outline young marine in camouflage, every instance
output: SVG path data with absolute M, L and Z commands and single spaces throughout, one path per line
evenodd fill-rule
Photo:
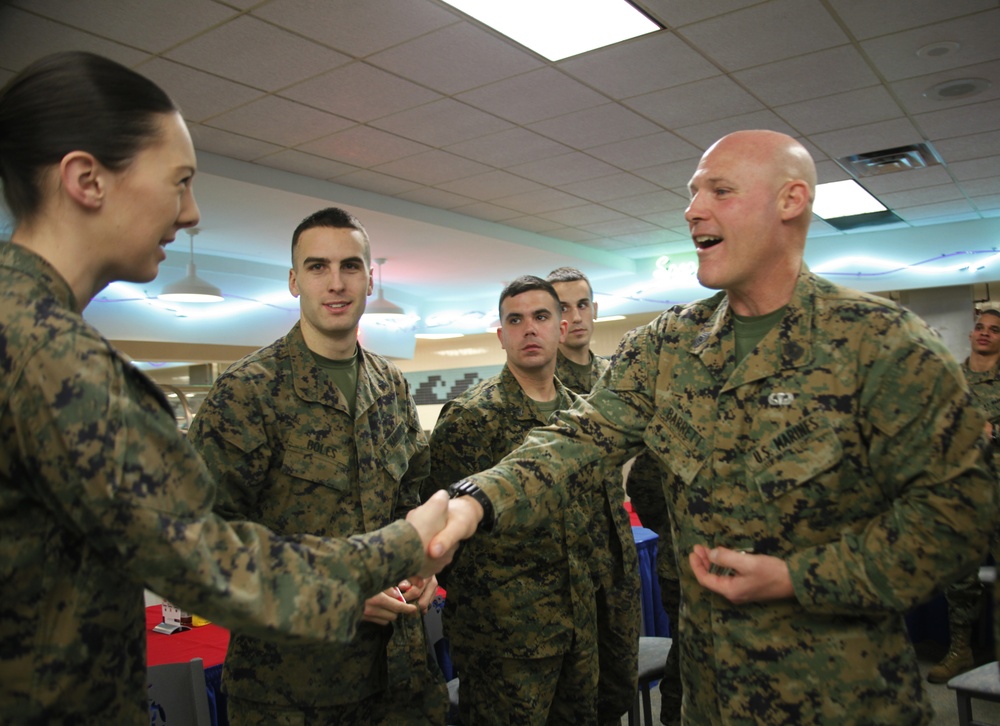
M 197 415 L 189 436 L 220 484 L 215 511 L 227 518 L 248 518 L 283 534 L 304 533 L 329 536 L 375 531 L 419 505 L 421 484 L 429 471 L 428 448 L 407 383 L 395 365 L 357 344 L 357 326 L 371 278 L 367 238 L 359 222 L 333 207 L 309 216 L 296 231 L 293 253 L 294 292 L 300 296 L 301 320 L 283 338 L 233 364 L 216 382 Z M 223 684 L 230 697 L 230 717 L 234 724 L 269 723 L 298 714 L 308 724 L 442 724 L 448 706 L 445 682 L 429 656 L 419 611 L 413 606 L 392 622 L 365 620 L 348 643 L 309 645 L 271 642 L 234 632 L 223 668 Z M 339 368 L 354 377 L 338 378 L 337 366 L 318 354 L 326 341 L 343 338 L 349 360 Z
M 691 182 L 692 201 L 686 213 L 699 256 L 699 280 L 724 291 L 708 299 L 674 308 L 626 336 L 593 394 L 529 435 L 524 445 L 491 470 L 469 478 L 498 507 L 515 481 L 558 488 L 574 471 L 597 460 L 619 463 L 648 447 L 670 472 L 665 488 L 674 524 L 683 595 L 680 623 L 685 724 L 928 724 L 932 715 L 903 618 L 906 611 L 964 573 L 980 557 L 995 516 L 994 486 L 979 447 L 984 418 L 973 405 L 958 365 L 935 336 L 916 316 L 876 297 L 838 287 L 809 273 L 801 263 L 816 173 L 804 147 L 782 133 L 755 131 L 730 134 L 707 150 Z M 781 318 L 740 360 L 736 355 L 733 315 L 760 316 L 777 312 Z

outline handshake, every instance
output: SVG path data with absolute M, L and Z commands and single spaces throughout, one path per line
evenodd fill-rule
M 461 541 L 469 538 L 475 533 L 484 515 L 483 506 L 471 496 L 463 496 L 451 499 L 446 491 L 437 491 L 427 502 L 407 513 L 406 520 L 417 530 L 424 548 L 424 564 L 418 576 L 428 577 L 439 572 L 450 563 Z

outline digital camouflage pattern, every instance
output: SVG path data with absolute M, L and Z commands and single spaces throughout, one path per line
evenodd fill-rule
M 592 556 L 600 576 L 595 592 L 598 603 L 597 614 L 600 672 L 598 692 L 599 719 L 601 723 L 619 718 L 631 708 L 638 686 L 638 651 L 642 617 L 639 596 L 641 586 L 630 523 L 624 509 L 623 483 L 620 467 L 608 467 L 604 484 L 607 495 L 604 502 L 608 510 L 604 518 L 613 525 L 606 530 L 594 531 L 595 551 Z M 609 367 L 610 361 L 591 352 L 591 364 L 587 372 L 584 367 L 575 365 L 560 351 L 557 356 L 556 378 L 576 395 L 586 396 Z
M 70 288 L 49 264 L 23 247 L 0 244 L 0 507 L 0 720 L 8 724 L 148 724 L 143 587 L 148 586 L 183 607 L 232 628 L 276 638 L 278 629 L 316 640 L 349 640 L 359 626 L 363 599 L 421 567 L 424 553 L 414 527 L 402 521 L 370 535 L 335 541 L 308 537 L 285 543 L 257 524 L 223 522 L 211 513 L 216 485 L 183 435 L 159 389 L 118 354 L 78 313 Z
M 215 511 L 227 518 L 243 518 L 260 523 L 281 534 L 311 534 L 335 537 L 377 530 L 419 504 L 419 488 L 429 469 L 428 447 L 406 381 L 394 364 L 359 347 L 355 413 L 352 419 L 346 398 L 316 363 L 297 323 L 285 337 L 237 362 L 219 377 L 200 409 L 189 436 L 220 486 Z M 269 642 L 236 632 L 231 639 L 222 677 L 227 692 L 244 699 L 280 706 L 326 707 L 357 702 L 379 692 L 384 700 L 397 695 L 405 704 L 409 724 L 418 719 L 417 696 L 424 693 L 439 711 L 436 722 L 443 722 L 448 700 L 444 680 L 428 658 L 421 618 L 401 618 L 389 627 L 363 621 L 349 643 L 309 645 Z
M 595 678 L 592 689 L 574 695 L 575 703 L 559 703 L 553 708 L 576 708 L 582 723 L 591 723 L 597 714 L 597 603 L 593 590 L 604 579 L 621 590 L 633 586 L 625 599 L 627 605 L 638 601 L 637 559 L 633 548 L 616 547 L 618 564 L 613 570 L 606 551 L 610 531 L 617 541 L 619 533 L 606 505 L 608 495 L 603 478 L 586 473 L 574 479 L 572 499 L 552 519 L 515 532 L 501 530 L 473 536 L 463 546 L 446 576 L 448 593 L 443 623 L 460 673 L 465 660 L 488 658 L 535 660 L 572 653 L 571 660 L 584 670 L 570 677 Z M 432 479 L 440 489 L 495 464 L 519 445 L 530 430 L 547 421 L 506 366 L 499 375 L 481 382 L 444 406 L 431 437 Z M 490 697 L 473 684 L 468 699 L 464 683 L 459 700 L 463 721 L 484 709 L 493 708 L 498 723 L 516 722 L 514 713 L 507 713 L 496 703 L 481 704 Z M 543 689 L 544 682 L 530 676 L 530 662 L 519 675 L 510 673 L 510 663 L 504 670 L 515 680 L 508 690 Z M 557 381 L 559 406 L 569 406 L 576 397 Z M 623 491 L 619 484 L 617 504 L 630 542 L 631 536 L 623 506 Z M 490 689 L 502 691 L 509 682 L 492 681 Z M 539 693 L 543 703 L 552 695 Z M 628 703 L 634 698 L 634 689 L 629 692 Z
M 979 446 L 983 422 L 956 363 L 920 319 L 884 300 L 838 287 L 803 270 L 783 319 L 738 366 L 735 360 L 732 321 L 725 294 L 669 310 L 653 322 L 627 334 L 593 394 L 530 435 L 525 444 L 494 469 L 470 478 L 490 496 L 502 502 L 515 485 L 557 488 L 572 471 L 599 459 L 620 463 L 647 447 L 666 464 L 676 552 L 689 553 L 695 544 L 746 548 L 787 561 L 796 598 L 737 606 L 697 585 L 686 556 L 680 557 L 682 658 L 685 722 L 699 724 L 927 724 L 931 713 L 903 617 L 907 610 L 962 574 L 984 548 L 995 512 L 994 491 Z M 509 514 L 502 509 L 496 517 L 499 526 Z

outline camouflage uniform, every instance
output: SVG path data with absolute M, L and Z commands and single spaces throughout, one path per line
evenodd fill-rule
M 297 323 L 285 337 L 233 364 L 217 381 L 200 409 L 189 435 L 220 487 L 215 511 L 227 518 L 246 518 L 282 534 L 307 533 L 324 536 L 342 536 L 379 529 L 419 504 L 419 487 L 429 468 L 427 443 L 405 380 L 396 367 L 380 356 L 359 350 L 355 413 L 352 419 L 345 397 L 316 364 Z M 447 706 L 446 687 L 435 664 L 429 663 L 421 619 L 402 617 L 389 627 L 363 621 L 350 643 L 310 645 L 268 642 L 240 633 L 233 633 L 223 671 L 224 688 L 237 701 L 252 701 L 253 710 L 322 709 L 373 699 L 381 709 L 394 703 L 397 709 L 369 722 L 420 722 L 422 701 L 424 722 L 443 723 Z M 344 708 L 333 711 L 342 720 Z
M 803 271 L 782 319 L 738 365 L 735 359 L 732 321 L 725 293 L 669 311 L 627 335 L 593 394 L 534 433 L 498 467 L 471 478 L 499 506 L 495 526 L 501 527 L 516 509 L 508 506 L 517 482 L 554 489 L 570 472 L 595 460 L 624 461 L 646 446 L 666 465 L 676 553 L 689 553 L 695 544 L 744 548 L 782 558 L 787 564 L 796 596 L 785 600 L 737 605 L 700 587 L 685 556 L 679 562 L 683 595 L 680 622 L 686 724 L 927 724 L 931 714 L 902 614 L 965 571 L 984 548 L 994 511 L 994 491 L 978 445 L 984 417 L 973 407 L 960 369 L 936 338 L 917 317 L 879 298 L 843 289 Z
M 257 524 L 227 523 L 211 514 L 216 486 L 182 434 L 160 390 L 116 352 L 78 313 L 71 289 L 49 264 L 21 246 L 3 243 L 0 250 L 0 368 L 4 371 L 0 399 L 0 560 L 0 720 L 7 724 L 148 724 L 143 586 L 149 586 L 188 610 L 262 636 L 280 629 L 313 639 L 348 640 L 361 618 L 362 599 L 421 567 L 423 552 L 417 532 L 408 523 L 396 523 L 378 533 L 335 542 L 302 537 L 297 545 L 288 545 Z
M 464 724 L 496 724 L 593 723 L 597 717 L 598 664 L 595 581 L 611 575 L 612 565 L 608 540 L 611 528 L 606 501 L 609 494 L 598 476 L 580 476 L 576 481 L 574 498 L 554 516 L 522 531 L 478 535 L 466 542 L 446 576 L 447 597 L 444 623 L 460 678 L 459 708 Z M 518 446 L 530 430 L 546 420 L 506 366 L 498 376 L 483 381 L 444 406 L 431 438 L 433 480 L 442 487 L 489 467 Z M 636 554 L 618 546 L 618 578 L 623 578 L 622 568 L 637 573 Z M 576 397 L 557 382 L 560 407 L 570 405 Z M 620 485 L 617 505 L 627 529 Z M 630 600 L 637 598 L 637 576 Z
M 603 538 L 605 552 L 613 555 L 606 560 L 605 575 L 596 587 L 600 672 L 598 692 L 599 718 L 602 723 L 620 718 L 633 704 L 638 685 L 638 646 L 641 627 L 641 605 L 635 594 L 639 586 L 638 561 L 634 553 L 634 540 L 627 517 L 618 513 L 608 518 L 616 531 Z M 581 375 L 580 369 L 560 352 L 557 357 L 556 378 L 575 394 L 587 396 L 609 366 L 609 360 L 591 353 L 590 375 Z M 624 511 L 620 468 L 612 467 L 607 470 L 605 488 L 609 494 L 604 503 Z M 630 552 L 628 557 L 618 556 L 623 551 Z

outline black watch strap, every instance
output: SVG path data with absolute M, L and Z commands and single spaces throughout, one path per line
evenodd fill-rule
M 463 480 L 449 486 L 447 490 L 451 499 L 463 496 L 469 496 L 476 500 L 483 508 L 483 517 L 478 526 L 477 531 L 489 532 L 492 531 L 494 523 L 494 511 L 492 503 L 483 491 L 474 483 L 468 480 Z

